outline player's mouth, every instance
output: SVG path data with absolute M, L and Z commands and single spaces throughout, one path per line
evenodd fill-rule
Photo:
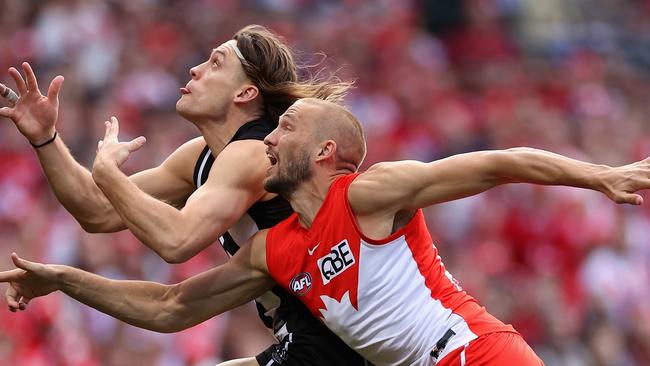
M 189 89 L 189 85 L 185 86 L 187 87 L 182 87 L 181 86 L 180 91 L 182 95 L 190 94 L 191 92 L 190 87 Z
M 278 158 L 269 150 L 267 150 L 266 153 L 267 156 L 271 164 L 271 165 L 268 170 L 270 170 L 277 165 L 278 161 Z

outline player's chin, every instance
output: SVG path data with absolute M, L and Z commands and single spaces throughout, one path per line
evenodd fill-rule
M 186 100 L 185 96 L 181 96 L 181 98 L 177 101 L 176 106 L 176 110 L 178 114 L 187 119 L 192 119 L 197 113 L 190 107 L 192 107 L 191 103 L 187 100 Z
M 266 191 L 272 193 L 279 193 L 277 189 L 277 180 L 273 174 L 267 171 L 267 176 L 263 181 L 263 186 Z
M 178 100 L 176 103 L 175 107 L 177 112 L 181 114 L 184 112 L 184 103 L 183 98 L 184 96 L 182 95 Z

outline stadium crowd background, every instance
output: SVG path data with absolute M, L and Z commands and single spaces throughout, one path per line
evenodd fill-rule
M 410 158 L 427 161 L 466 151 L 524 146 L 543 148 L 589 161 L 618 166 L 650 155 L 650 1 L 568 0 L 398 0 L 368 1 L 262 0 L 180 1 L 76 0 L 46 1 L 0 0 L 0 81 L 14 87 L 5 70 L 26 59 L 34 65 L 43 90 L 55 74 L 65 75 L 58 130 L 79 161 L 90 167 L 97 140 L 103 136 L 103 121 L 115 114 L 120 120 L 122 141 L 143 134 L 148 144 L 130 158 L 125 169 L 130 172 L 155 165 L 198 131 L 174 113 L 179 88 L 189 80 L 188 68 L 203 61 L 211 50 L 244 25 L 258 22 L 280 33 L 304 56 L 320 50 L 330 56 L 325 62 L 345 79 L 357 78 L 356 88 L 346 103 L 365 125 L 369 150 L 365 167 L 379 161 Z M 549 365 L 650 365 L 650 194 L 642 207 L 618 207 L 598 193 L 571 189 L 514 185 L 426 210 L 429 225 L 448 268 L 463 286 L 499 318 L 514 325 Z M 129 327 L 57 294 L 31 303 L 27 312 L 15 314 L 0 309 L 0 363 L 30 365 L 211 365 L 221 359 L 255 354 L 271 342 L 250 305 L 178 334 L 158 334 Z M 167 265 L 126 231 L 114 234 L 85 234 L 55 199 L 30 147 L 8 119 L 0 124 L 0 269 L 10 268 L 9 255 L 13 250 L 30 259 L 71 265 L 114 278 L 147 279 L 173 283 L 226 260 L 221 248 L 213 247 L 184 265 Z

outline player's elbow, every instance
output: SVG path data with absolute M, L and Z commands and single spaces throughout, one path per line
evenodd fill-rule
M 170 264 L 178 264 L 183 263 L 190 259 L 191 257 L 183 255 L 179 253 L 172 251 L 167 251 L 159 253 L 162 259 L 166 262 Z
M 513 171 L 516 171 L 521 159 L 520 155 L 527 150 L 524 148 L 511 148 L 513 149 L 487 151 L 481 152 L 480 168 L 483 172 L 483 178 L 487 185 L 494 186 L 517 182 L 517 178 Z
M 189 313 L 189 309 L 183 305 L 179 299 L 179 294 L 180 296 L 178 285 L 172 285 L 163 297 L 162 305 L 157 316 L 157 321 L 154 322 L 149 329 L 156 332 L 163 333 L 174 333 L 182 331 L 192 326 L 192 323 L 187 321 L 193 317 Z
M 190 259 L 191 257 L 187 255 L 181 250 L 179 248 L 169 247 L 164 250 L 158 253 L 162 259 L 166 262 L 170 264 L 178 264 L 183 263 Z
M 109 233 L 118 231 L 124 229 L 120 227 L 109 222 L 105 220 L 92 220 L 77 218 L 77 221 L 83 230 L 88 233 Z
M 170 264 L 178 264 L 183 263 L 187 261 L 197 254 L 198 251 L 192 250 L 193 246 L 191 242 L 185 239 L 170 239 L 165 242 L 162 246 L 163 249 L 158 253 L 161 257 L 165 261 Z

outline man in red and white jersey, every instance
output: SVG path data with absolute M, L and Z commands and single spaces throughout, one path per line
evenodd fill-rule
M 12 255 L 16 269 L 0 273 L 0 282 L 11 282 L 7 297 L 10 310 L 22 310 L 18 303 L 59 290 L 88 305 L 133 325 L 161 332 L 182 330 L 252 299 L 272 287 L 275 282 L 292 292 L 325 324 L 348 345 L 375 365 L 543 365 L 541 361 L 513 328 L 498 321 L 466 293 L 445 269 L 424 223 L 421 208 L 441 202 L 476 194 L 500 184 L 516 182 L 573 186 L 600 191 L 617 203 L 642 204 L 642 199 L 635 191 L 650 188 L 650 159 L 618 167 L 589 164 L 544 151 L 526 148 L 463 154 L 429 163 L 406 161 L 377 164 L 361 175 L 356 172 L 365 154 L 365 143 L 359 122 L 344 108 L 325 101 L 301 99 L 281 116 L 278 127 L 265 138 L 270 165 L 264 185 L 267 190 L 278 193 L 290 201 L 295 214 L 269 230 L 262 230 L 227 263 L 174 285 L 140 281 L 114 281 L 71 267 L 33 263 Z

